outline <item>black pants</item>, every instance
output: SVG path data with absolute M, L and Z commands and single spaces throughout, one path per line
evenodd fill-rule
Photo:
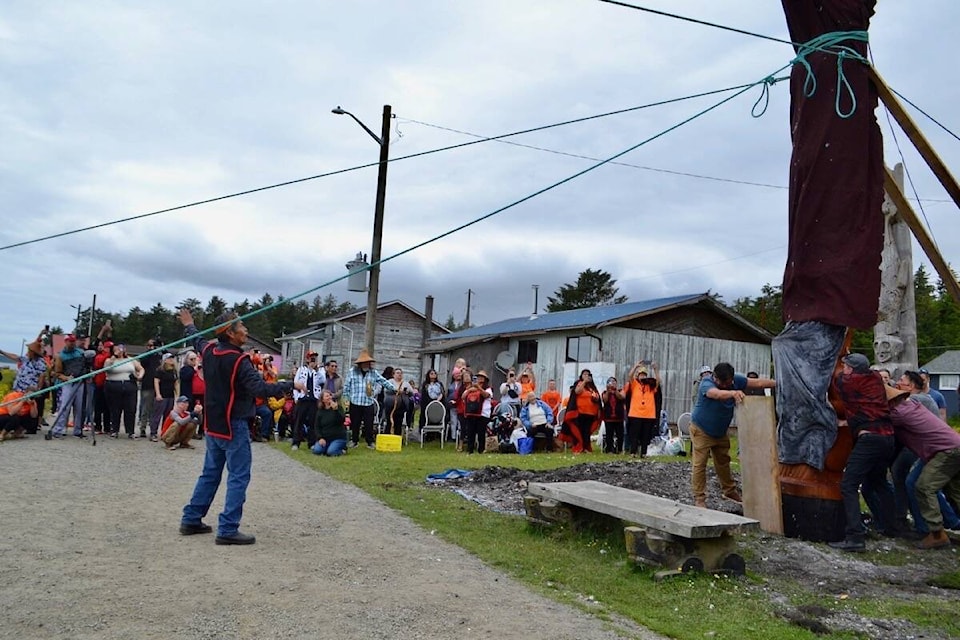
M 875 489 L 879 502 L 883 522 L 888 523 L 893 522 L 894 504 L 894 496 L 885 478 L 894 452 L 894 436 L 884 436 L 867 433 L 857 437 L 844 471 L 840 485 L 846 520 L 845 532 L 848 539 L 863 540 L 864 536 L 860 507 L 860 485 L 867 483 Z
M 107 380 L 105 384 L 106 393 L 110 410 L 110 432 L 119 433 L 121 414 L 123 418 L 124 430 L 129 435 L 134 434 L 137 403 L 139 392 L 136 383 L 131 381 L 113 381 Z
M 490 419 L 482 416 L 468 416 L 459 418 L 464 426 L 466 447 L 468 453 L 472 453 L 476 450 L 479 454 L 485 452 L 486 432 L 486 423 Z
M 294 412 L 294 423 L 292 439 L 293 444 L 299 444 L 303 439 L 305 434 L 309 446 L 312 446 L 316 440 L 316 429 L 315 425 L 317 412 L 317 400 L 313 398 L 303 397 L 297 403 Z
M 351 424 L 351 435 L 353 444 L 358 444 L 360 437 L 362 427 L 363 436 L 367 444 L 374 444 L 375 439 L 373 425 L 375 408 L 373 404 L 369 405 L 360 405 L 351 403 L 349 407 L 349 412 Z
M 624 425 L 624 421 L 604 421 L 605 427 L 605 435 L 603 449 L 604 453 L 620 453 L 623 451 Z
M 96 431 L 100 431 L 109 430 L 111 417 L 109 411 L 109 406 L 105 389 L 105 386 L 95 386 L 94 393 L 94 427 Z
M 639 452 L 641 456 L 645 456 L 650 442 L 658 427 L 658 421 L 654 418 L 638 418 L 628 417 L 626 425 L 627 429 L 627 444 L 631 455 L 635 455 Z

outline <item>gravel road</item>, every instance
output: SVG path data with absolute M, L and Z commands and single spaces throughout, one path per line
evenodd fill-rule
M 540 596 L 453 545 L 441 541 L 361 491 L 310 470 L 275 449 L 255 444 L 254 471 L 241 529 L 258 537 L 254 547 L 215 546 L 212 535 L 181 537 L 178 533 L 179 515 L 202 465 L 203 448 L 170 452 L 146 440 L 101 439 L 96 447 L 74 439 L 47 442 L 35 437 L 0 444 L 0 465 L 5 481 L 0 507 L 0 638 L 132 638 L 224 639 L 243 638 L 367 638 L 404 639 L 536 638 L 588 640 L 659 637 L 624 621 L 605 621 Z M 214 526 L 222 503 L 222 489 L 206 521 Z

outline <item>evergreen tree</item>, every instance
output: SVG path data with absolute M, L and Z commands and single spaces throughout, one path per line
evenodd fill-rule
M 617 296 L 618 288 L 615 286 L 616 282 L 609 273 L 602 270 L 593 270 L 589 268 L 580 273 L 575 284 L 563 284 L 552 296 L 548 296 L 546 311 L 551 312 L 623 303 L 627 301 L 627 296 Z

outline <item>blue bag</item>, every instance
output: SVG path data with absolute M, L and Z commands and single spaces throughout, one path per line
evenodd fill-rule
M 522 455 L 525 455 L 533 453 L 534 447 L 534 438 L 528 437 L 518 439 L 517 444 L 517 452 Z

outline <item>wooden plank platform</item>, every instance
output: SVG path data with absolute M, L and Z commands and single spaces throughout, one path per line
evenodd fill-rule
M 759 521 L 728 513 L 695 507 L 641 492 L 596 481 L 550 483 L 529 483 L 524 501 L 528 518 L 535 523 L 556 523 L 575 524 L 590 512 L 611 516 L 627 523 L 623 530 L 628 556 L 637 563 L 668 568 L 657 573 L 657 579 L 697 571 L 718 571 L 733 575 L 744 575 L 746 561 L 736 553 L 735 534 L 759 529 Z
M 595 481 L 543 483 L 531 482 L 527 488 L 528 493 L 539 498 L 553 501 L 612 516 L 622 520 L 691 540 L 719 537 L 759 529 L 759 521 L 724 512 L 700 508 L 656 496 Z

